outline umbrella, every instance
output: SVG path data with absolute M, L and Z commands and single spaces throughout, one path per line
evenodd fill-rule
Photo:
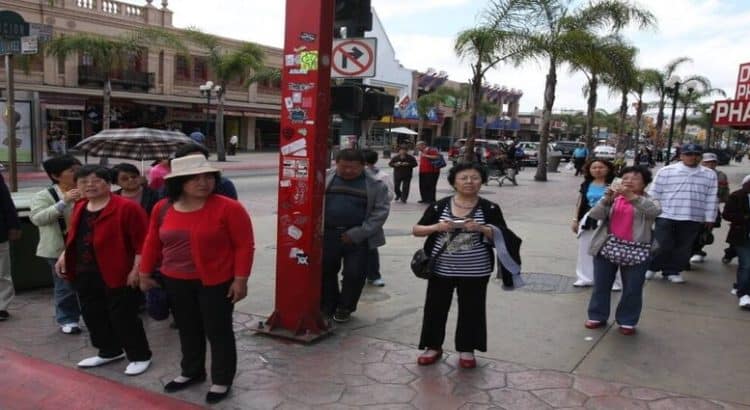
M 146 128 L 135 128 L 133 129 L 112 129 L 104 130 L 79 142 L 74 148 L 95 156 L 141 160 L 143 166 L 143 160 L 165 159 L 170 157 L 180 146 L 197 143 L 179 131 L 169 131 Z
M 396 127 L 398 128 L 393 128 L 389 130 L 390 133 L 394 133 L 410 135 L 418 135 L 418 132 L 416 132 L 408 128 L 404 127 Z

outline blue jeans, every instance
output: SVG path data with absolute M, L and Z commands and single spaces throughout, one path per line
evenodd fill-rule
M 662 271 L 662 275 L 665 277 L 678 274 L 682 271 L 689 268 L 689 260 L 691 256 L 692 246 L 695 239 L 704 225 L 700 222 L 688 221 L 680 221 L 663 218 L 657 218 L 655 224 L 654 239 L 658 246 L 657 251 L 652 260 L 649 269 L 653 271 Z
M 382 278 L 380 272 L 380 265 L 378 248 L 373 248 L 368 251 L 366 272 L 367 280 L 372 281 Z
M 609 318 L 610 310 L 611 290 L 618 268 L 621 272 L 623 288 L 620 301 L 615 314 L 615 319 L 620 325 L 635 326 L 638 322 L 642 310 L 643 294 L 643 288 L 645 280 L 645 275 L 649 262 L 647 261 L 637 265 L 629 266 L 619 266 L 597 254 L 594 258 L 594 284 L 588 310 L 588 316 L 590 320 L 605 322 Z
M 339 237 L 347 230 L 326 228 L 324 231 L 322 275 L 321 310 L 328 315 L 333 315 L 337 309 L 343 310 L 351 313 L 355 311 L 366 280 L 366 269 L 368 257 L 368 245 L 366 240 L 359 244 L 344 244 Z M 341 289 L 339 287 L 339 271 L 342 271 Z
M 733 247 L 738 255 L 739 261 L 737 272 L 737 296 L 741 297 L 745 295 L 750 295 L 750 239 L 746 239 L 742 245 L 734 245 Z
M 57 323 L 60 325 L 71 323 L 79 323 L 81 312 L 78 297 L 71 283 L 64 279 L 57 276 L 54 269 L 57 259 L 45 258 L 50 267 L 53 278 L 54 288 L 55 318 Z

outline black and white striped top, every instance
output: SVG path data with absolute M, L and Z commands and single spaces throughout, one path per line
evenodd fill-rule
M 434 268 L 436 274 L 451 277 L 481 277 L 491 275 L 493 268 L 493 253 L 484 240 L 484 236 L 479 232 L 461 232 L 454 236 L 443 253 L 438 256 Z M 447 240 L 454 233 L 441 233 L 437 239 L 432 251 L 433 257 L 437 254 Z M 453 221 L 465 219 L 453 216 L 450 205 L 445 207 L 440 217 L 440 221 Z M 476 208 L 472 218 L 480 224 L 485 224 L 486 222 L 481 208 Z

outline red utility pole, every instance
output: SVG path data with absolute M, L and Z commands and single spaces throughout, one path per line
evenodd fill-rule
M 328 324 L 321 315 L 320 308 L 322 253 L 323 202 L 326 169 L 329 165 L 328 155 L 331 57 L 335 0 L 287 0 L 284 54 L 283 58 L 278 207 L 275 310 L 266 322 L 258 327 L 258 331 L 305 341 L 312 341 L 328 332 Z

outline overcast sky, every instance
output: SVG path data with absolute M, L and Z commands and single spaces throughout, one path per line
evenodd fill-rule
M 678 71 L 678 75 L 700 74 L 709 78 L 715 87 L 724 89 L 731 98 L 734 92 L 739 64 L 750 60 L 747 44 L 750 34 L 750 0 L 661 0 L 657 1 L 642 1 L 658 18 L 658 29 L 644 32 L 627 30 L 624 35 L 639 49 L 638 64 L 644 68 L 661 68 L 675 57 L 686 56 L 694 59 Z M 488 0 L 372 0 L 372 5 L 382 20 L 385 30 L 396 50 L 397 59 L 407 68 L 423 71 L 429 68 L 448 72 L 450 80 L 465 81 L 471 76 L 468 62 L 461 61 L 455 55 L 452 47 L 458 32 L 476 25 L 477 17 L 486 7 Z M 283 46 L 285 0 L 172 0 L 168 6 L 174 11 L 174 24 L 179 27 L 196 26 L 205 31 L 219 35 L 279 47 Z M 521 111 L 529 111 L 542 106 L 546 68 L 543 64 L 530 62 L 521 67 L 500 66 L 488 74 L 488 82 L 522 90 Z M 564 66 L 559 72 L 555 111 L 562 109 L 584 109 L 586 103 L 581 91 L 586 79 L 580 74 L 570 75 Z M 619 104 L 617 97 L 609 99 L 607 89 L 600 89 L 600 107 L 612 112 Z

